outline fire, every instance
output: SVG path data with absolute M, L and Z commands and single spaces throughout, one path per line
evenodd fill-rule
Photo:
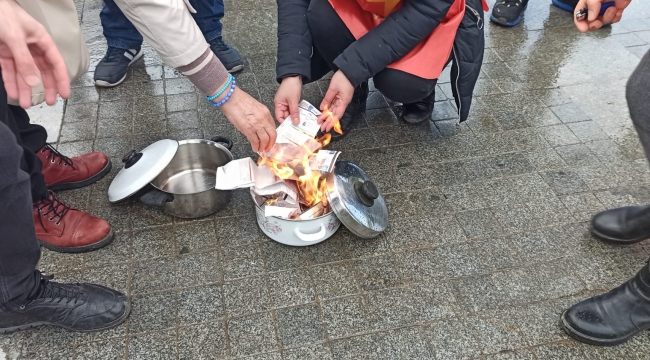
M 328 105 L 325 105 L 323 112 L 323 113 L 328 119 L 332 119 L 334 120 L 333 129 L 337 133 L 342 135 L 343 133 L 340 123 L 339 119 L 336 118 L 333 114 L 328 108 Z
M 325 194 L 327 189 L 325 179 L 321 178 L 320 171 L 311 169 L 310 164 L 310 159 L 320 150 L 330 142 L 331 138 L 331 134 L 325 134 L 323 137 L 309 141 L 302 146 L 298 146 L 287 144 L 276 144 L 269 153 L 261 155 L 258 161 L 258 165 L 264 165 L 270 169 L 275 175 L 284 180 L 295 180 L 301 197 L 301 201 L 308 206 L 312 206 L 322 201 L 327 202 Z

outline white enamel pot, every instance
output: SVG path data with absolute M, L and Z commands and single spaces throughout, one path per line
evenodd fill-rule
M 330 213 L 314 219 L 304 220 L 298 220 L 284 219 L 277 217 L 266 217 L 263 208 L 257 204 L 253 197 L 253 202 L 256 208 L 256 216 L 258 224 L 262 231 L 270 238 L 280 243 L 291 246 L 307 246 L 316 244 L 326 240 L 330 237 L 337 231 L 341 223 L 332 210 Z

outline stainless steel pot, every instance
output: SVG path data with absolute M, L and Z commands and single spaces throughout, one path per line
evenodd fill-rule
M 232 141 L 227 138 L 218 136 L 208 140 L 197 139 L 179 141 L 176 153 L 169 164 L 151 182 L 153 189 L 140 197 L 140 201 L 147 205 L 162 208 L 166 214 L 181 218 L 198 218 L 207 216 L 218 211 L 226 206 L 232 197 L 231 191 L 215 190 L 217 168 L 226 164 L 234 158 L 229 150 L 233 147 Z M 224 142 L 225 146 L 217 142 Z

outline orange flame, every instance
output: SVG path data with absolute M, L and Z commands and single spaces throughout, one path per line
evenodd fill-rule
M 323 114 L 329 119 L 327 120 L 332 119 L 334 120 L 333 129 L 337 133 L 342 135 L 343 133 L 340 123 L 339 119 L 336 118 L 333 114 L 328 108 L 328 105 L 325 105 L 323 112 Z
M 325 193 L 327 189 L 325 179 L 321 179 L 320 171 L 311 169 L 310 164 L 310 160 L 316 153 L 330 142 L 331 138 L 331 134 L 325 134 L 323 137 L 309 141 L 302 146 L 297 146 L 290 144 L 276 144 L 269 153 L 261 155 L 258 161 L 258 165 L 263 165 L 268 167 L 275 175 L 284 180 L 295 180 L 301 197 L 300 201 L 308 206 L 312 206 L 322 201 L 326 201 Z

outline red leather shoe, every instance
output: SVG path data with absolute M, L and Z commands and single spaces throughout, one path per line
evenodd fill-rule
M 74 253 L 92 251 L 107 245 L 115 238 L 109 222 L 72 208 L 56 198 L 52 191 L 48 191 L 47 196 L 33 205 L 33 216 L 37 238 L 44 247 L 57 252 Z
M 72 158 L 68 158 L 60 153 L 50 145 L 46 144 L 36 155 L 43 162 L 42 172 L 44 176 L 47 188 L 54 191 L 74 189 L 84 187 L 97 181 L 106 175 L 111 169 L 111 162 L 105 154 L 100 152 L 94 152 Z

